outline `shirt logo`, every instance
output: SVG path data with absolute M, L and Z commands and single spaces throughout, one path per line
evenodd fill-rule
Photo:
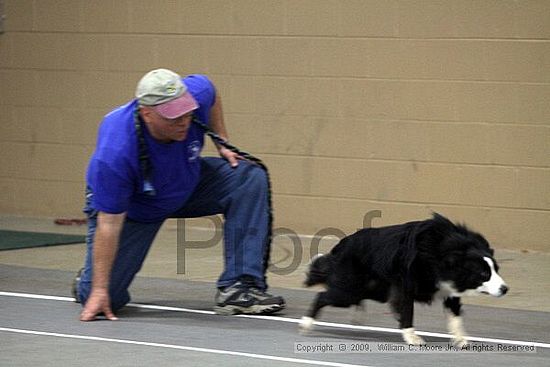
M 196 140 L 189 143 L 188 148 L 188 161 L 191 162 L 197 160 L 200 154 L 201 149 L 200 142 Z

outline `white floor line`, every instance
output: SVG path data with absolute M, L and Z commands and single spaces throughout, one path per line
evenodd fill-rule
M 355 330 L 381 332 L 386 333 L 401 334 L 401 329 L 368 326 L 316 321 L 315 324 L 321 326 Z M 482 337 L 469 336 L 466 338 L 470 341 L 514 345 L 532 346 L 550 349 L 550 343 L 502 339 Z M 174 307 L 142 304 L 129 303 L 128 306 L 137 308 L 181 312 L 215 315 L 215 312 L 211 311 Z M 60 301 L 74 302 L 74 298 L 70 297 L 64 297 L 34 294 L 7 292 L 0 291 L 0 296 Z M 291 318 L 276 316 L 248 315 L 237 315 L 236 317 L 293 323 L 298 324 L 300 319 Z M 450 334 L 420 331 L 415 331 L 418 335 L 448 339 L 452 337 Z
M 32 330 L 8 328 L 0 327 L 0 332 L 6 332 L 64 338 L 84 340 L 105 342 L 143 346 L 172 349 L 214 354 L 234 356 L 258 359 L 312 365 L 321 366 L 344 367 L 370 367 L 368 366 L 315 360 L 281 357 L 269 355 L 250 353 L 216 349 L 167 344 L 140 341 L 123 339 L 119 339 L 79 335 L 47 332 Z

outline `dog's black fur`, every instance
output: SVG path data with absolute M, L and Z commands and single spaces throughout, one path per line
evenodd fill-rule
M 465 340 L 460 334 L 462 329 L 460 317 L 461 307 L 460 296 L 472 291 L 500 296 L 506 293 L 508 288 L 497 273 L 498 267 L 493 257 L 494 252 L 483 236 L 470 230 L 462 225 L 457 225 L 435 212 L 432 219 L 379 228 L 369 228 L 363 229 L 341 240 L 328 255 L 315 257 L 312 262 L 305 282 L 306 286 L 324 283 L 328 290 L 318 294 L 307 315 L 308 320 L 303 319 L 302 328 L 309 329 L 321 308 L 329 305 L 337 307 L 347 307 L 360 304 L 362 300 L 367 299 L 390 303 L 402 329 L 412 332 L 412 337 L 404 335 L 405 340 L 413 344 L 423 343 L 423 340 L 414 334 L 413 323 L 413 302 L 431 303 L 437 293 L 441 293 L 443 297 L 443 305 L 449 312 L 450 317 L 455 316 L 460 324 L 449 327 L 455 335 L 455 339 L 461 343 Z

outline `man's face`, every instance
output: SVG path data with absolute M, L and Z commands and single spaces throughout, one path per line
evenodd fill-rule
M 147 106 L 140 106 L 140 113 L 149 131 L 154 138 L 160 142 L 167 143 L 174 141 L 182 141 L 186 139 L 188 131 L 192 121 L 192 116 L 193 112 L 189 112 L 174 119 L 168 119 L 162 116 L 151 107 Z

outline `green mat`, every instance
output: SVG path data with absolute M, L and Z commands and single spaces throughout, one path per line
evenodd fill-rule
M 85 236 L 81 235 L 70 235 L 55 233 L 46 233 L 30 232 L 16 231 L 0 230 L 0 251 L 5 250 L 28 248 L 46 246 L 51 246 L 68 244 L 83 243 L 85 242 Z

